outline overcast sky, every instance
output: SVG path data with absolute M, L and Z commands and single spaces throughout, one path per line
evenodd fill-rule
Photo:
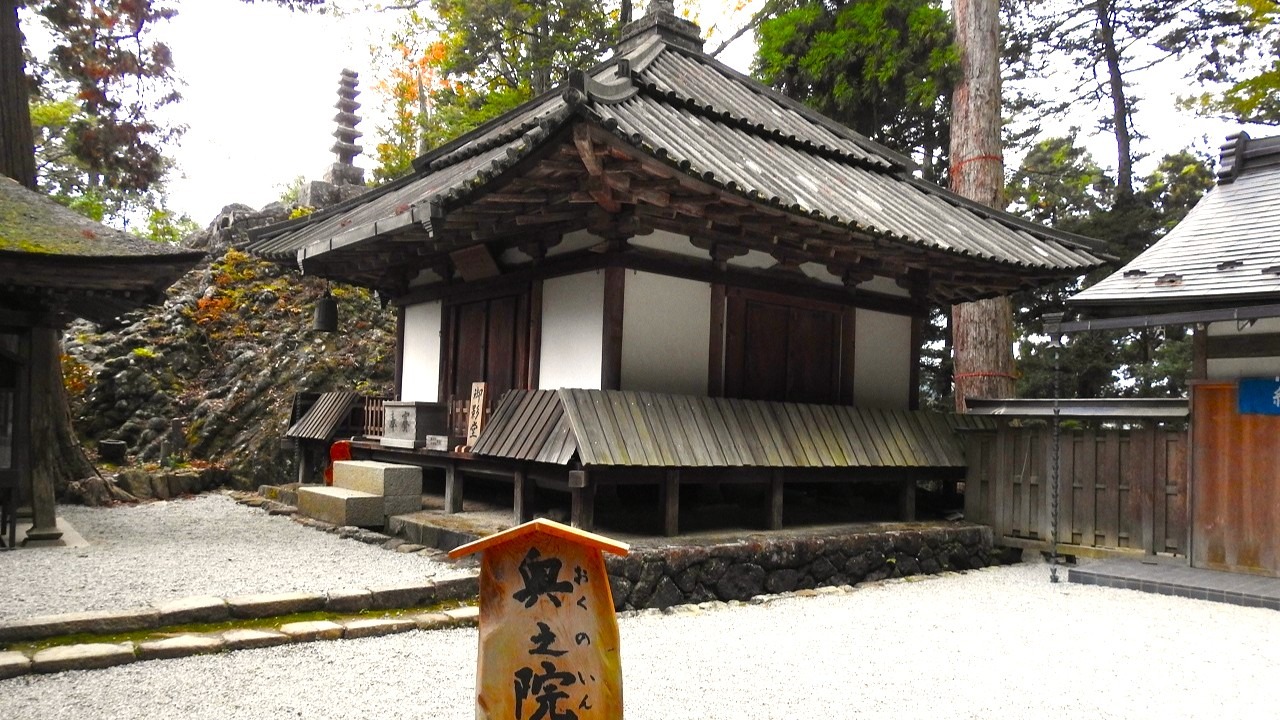
M 341 17 L 308 13 L 291 13 L 271 3 L 248 4 L 231 0 L 200 0 L 180 3 L 180 13 L 156 31 L 172 48 L 176 70 L 185 83 L 182 102 L 172 110 L 172 119 L 188 128 L 174 154 L 179 165 L 168 184 L 170 207 L 203 225 L 210 223 L 223 206 L 236 201 L 258 208 L 278 198 L 284 186 L 298 175 L 319 180 L 333 160 L 331 152 L 334 108 L 340 71 L 347 67 L 360 73 L 363 144 L 368 151 L 374 146 L 379 99 L 373 90 L 370 45 L 384 41 L 395 20 L 390 14 L 367 12 Z M 1194 118 L 1173 108 L 1173 99 L 1186 89 L 1186 81 L 1173 69 L 1148 73 L 1135 88 L 1145 100 L 1138 113 L 1139 129 L 1152 137 L 1140 147 L 1153 157 L 1138 170 L 1149 168 L 1159 156 L 1199 141 L 1202 147 L 1216 147 L 1235 126 L 1227 122 Z M 1096 159 L 1105 165 L 1114 165 L 1114 143 L 1104 136 L 1088 144 Z M 751 47 L 748 40 L 720 59 L 745 72 L 750 62 Z M 368 157 L 357 161 L 369 171 Z M 1089 131 L 1088 120 L 1076 120 Z

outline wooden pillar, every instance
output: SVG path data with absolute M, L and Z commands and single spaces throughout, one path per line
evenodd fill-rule
M 60 361 L 55 350 L 60 346 L 56 329 L 43 327 L 33 328 L 29 363 L 27 367 L 28 386 L 20 413 L 26 417 L 18 422 L 24 427 L 23 436 L 28 447 L 36 441 L 36 434 L 32 430 L 32 412 L 38 405 L 37 399 L 54 382 L 62 383 L 60 371 L 54 371 Z M 56 527 L 56 503 L 53 471 L 37 471 L 35 464 L 36 452 L 31 452 L 24 460 L 24 471 L 31 477 L 31 489 L 32 527 L 28 529 L 24 542 L 33 541 L 55 541 L 61 538 L 62 532 Z M 41 439 L 48 443 L 50 433 L 41 433 Z
M 663 534 L 669 538 L 679 534 L 679 505 L 680 473 L 678 469 L 667 470 L 661 489 L 661 503 L 663 510 Z
M 571 523 L 573 527 L 583 530 L 590 531 L 594 530 L 595 493 L 596 489 L 595 484 L 591 482 L 587 472 L 579 470 L 569 472 L 569 486 L 571 490 Z
M 513 519 L 516 524 L 521 524 L 532 519 L 532 509 L 530 501 L 530 484 L 527 474 L 522 468 L 515 472 L 513 479 Z
M 916 486 L 914 477 L 909 477 L 901 481 L 899 497 L 899 513 L 903 521 L 914 521 L 916 518 Z
M 767 524 L 768 530 L 779 530 L 783 528 L 784 498 L 784 473 L 782 469 L 776 469 L 771 472 L 770 482 L 769 505 Z
M 457 468 L 457 464 L 451 462 L 445 469 L 445 511 L 448 515 L 463 512 L 463 496 L 464 482 L 462 474 Z

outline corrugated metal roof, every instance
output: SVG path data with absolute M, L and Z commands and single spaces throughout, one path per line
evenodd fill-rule
M 1168 305 L 1205 307 L 1244 302 L 1260 303 L 1280 297 L 1280 166 L 1274 162 L 1280 155 L 1280 144 L 1267 156 L 1251 157 L 1230 183 L 1219 184 L 1167 235 L 1121 269 L 1070 299 L 1070 303 L 1083 309 L 1104 310 L 1109 306 Z M 1251 141 L 1272 148 L 1275 137 Z
M 360 397 L 358 393 L 348 391 L 324 392 L 307 411 L 284 433 L 287 438 L 327 441 L 332 439 L 336 430 L 341 426 Z
M 953 431 L 958 427 L 990 427 L 989 419 L 928 412 L 785 403 L 640 392 L 564 389 L 555 391 L 513 390 L 504 396 L 474 448 L 475 454 L 564 465 L 577 456 L 585 467 L 650 467 L 901 468 L 964 467 L 963 445 Z
M 611 133 L 633 152 L 653 157 L 690 176 L 751 201 L 857 234 L 849 239 L 851 251 L 927 252 L 975 261 L 994 273 L 1017 267 L 1021 278 L 1081 273 L 1102 263 L 1087 239 L 1058 232 L 970 202 L 915 177 L 911 161 L 695 51 L 653 39 L 629 50 L 596 70 L 585 81 L 543 97 L 419 160 L 414 179 L 359 198 L 353 207 L 310 220 L 264 229 L 249 251 L 277 260 L 301 259 L 392 235 L 413 224 L 430 229 L 435 212 L 442 218 L 469 205 L 489 182 L 552 138 L 572 144 L 571 136 L 555 132 L 573 123 L 588 123 Z

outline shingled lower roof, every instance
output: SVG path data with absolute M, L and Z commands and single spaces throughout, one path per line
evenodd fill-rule
M 396 293 L 405 290 L 413 268 L 439 267 L 454 250 L 482 243 L 520 244 L 533 232 L 545 234 L 608 226 L 664 229 L 800 262 L 813 262 L 868 278 L 874 273 L 903 279 L 933 274 L 930 292 L 937 301 L 985 296 L 1085 272 L 1103 263 L 1094 241 L 1048 229 L 976 204 L 918 178 L 913 162 L 694 50 L 657 35 L 632 41 L 611 61 L 416 161 L 416 174 L 331 211 L 259 231 L 249 251 L 282 262 L 299 262 L 303 270 Z
M 558 390 L 512 390 L 503 397 L 472 451 L 477 455 L 562 465 L 578 458 L 584 467 L 795 468 L 958 468 L 966 465 L 961 441 L 954 431 L 959 427 L 984 427 L 992 423 L 988 419 L 928 412 L 800 404 L 621 391 L 566 389 Z
M 1259 148 L 1245 159 L 1239 177 L 1229 177 L 1212 189 L 1171 232 L 1118 271 L 1071 298 L 1070 303 L 1095 315 L 1122 314 L 1146 309 L 1175 310 L 1205 310 L 1217 307 L 1280 302 L 1280 137 L 1246 140 Z

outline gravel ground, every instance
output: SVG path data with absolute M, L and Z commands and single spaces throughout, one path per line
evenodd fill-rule
M 1279 706 L 1280 612 L 1104 588 L 1048 583 L 1045 565 L 1025 565 L 866 585 L 842 594 L 774 599 L 760 604 L 681 609 L 669 614 L 626 614 L 620 619 L 627 720 L 814 718 L 1274 718 Z M 367 640 L 339 641 L 138 664 L 100 671 L 18 678 L 0 682 L 0 717 L 115 718 L 461 718 L 474 717 L 473 692 L 477 634 L 471 629 L 407 634 Z
M 418 582 L 460 574 L 456 566 L 417 556 L 397 553 L 301 526 L 289 519 L 240 505 L 224 495 L 212 494 L 192 498 L 108 508 L 61 506 L 57 510 L 91 545 L 83 548 L 44 548 L 0 553 L 0 620 L 67 612 L 134 608 L 160 601 L 199 595 L 229 596 L 269 592 L 312 591 Z

